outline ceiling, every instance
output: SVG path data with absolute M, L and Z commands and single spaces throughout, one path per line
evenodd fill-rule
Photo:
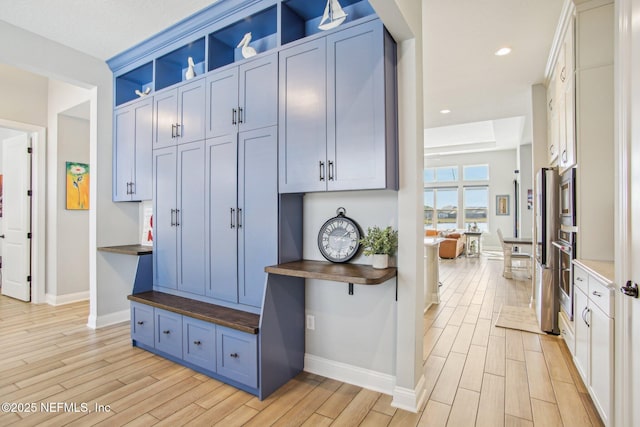
M 434 132 L 426 132 L 425 145 L 433 152 L 439 146 L 459 145 L 473 150 L 473 144 L 493 142 L 498 149 L 530 141 L 530 85 L 543 81 L 546 62 L 562 5 L 563 0 L 422 0 L 424 5 L 425 71 L 425 128 L 441 128 Z M 0 0 L 0 19 L 100 59 L 106 60 L 218 0 L 19 0 Z M 514 50 L 509 56 L 498 57 L 493 54 L 501 46 L 509 46 Z M 458 129 L 456 125 L 481 122 Z M 474 137 L 468 135 L 476 128 L 480 133 Z M 493 138 L 485 131 L 493 126 Z M 439 113 L 444 108 L 452 112 L 446 115 Z M 434 135 L 446 135 L 443 139 L 434 139 Z M 517 133 L 504 134 L 505 128 Z

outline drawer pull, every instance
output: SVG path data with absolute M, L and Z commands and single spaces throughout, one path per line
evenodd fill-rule
M 238 358 L 240 356 L 236 353 L 232 353 L 231 352 L 230 357 L 234 358 Z
M 600 297 L 602 296 L 602 293 L 595 291 L 594 291 L 591 293 L 595 296 Z
M 581 282 L 584 280 L 580 277 L 576 277 L 576 280 Z
M 144 321 L 137 321 L 138 326 L 139 325 L 143 325 L 144 323 Z
M 163 334 L 167 334 L 166 335 L 170 334 L 170 330 L 165 330 L 164 329 Z
M 201 341 L 200 340 L 196 340 L 192 343 L 195 345 L 199 345 L 197 346 L 201 345 Z

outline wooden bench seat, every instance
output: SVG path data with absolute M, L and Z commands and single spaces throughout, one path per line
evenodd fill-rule
M 259 315 L 238 310 L 165 293 L 155 291 L 151 291 L 127 296 L 129 300 L 173 312 L 190 317 L 213 323 L 244 332 L 252 334 L 258 334 L 259 328 L 260 316 Z

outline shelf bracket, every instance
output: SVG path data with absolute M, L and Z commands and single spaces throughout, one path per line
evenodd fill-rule
M 350 295 L 354 295 L 354 287 L 353 283 L 348 283 L 348 294 Z

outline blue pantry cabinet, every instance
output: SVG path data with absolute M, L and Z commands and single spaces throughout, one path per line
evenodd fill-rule
M 179 146 L 154 150 L 154 229 L 153 274 L 155 286 L 203 296 L 205 289 L 205 249 L 204 222 L 204 140 Z
M 213 5 L 108 61 L 114 73 L 114 200 L 144 200 L 143 175 L 148 175 L 149 197 L 153 199 L 154 233 L 152 285 L 138 286 L 131 296 L 131 343 L 259 396 L 261 400 L 299 373 L 304 367 L 304 276 L 265 274 L 265 267 L 302 260 L 303 200 L 304 192 L 397 188 L 395 45 L 366 0 L 343 0 L 348 19 L 338 28 L 325 32 L 317 29 L 326 0 L 224 0 Z M 252 32 L 256 56 L 245 60 L 236 45 L 246 32 Z M 190 56 L 195 63 L 196 78 L 186 80 L 186 62 Z M 135 91 L 149 93 L 137 101 Z
M 113 201 L 135 201 L 150 200 L 152 196 L 152 129 L 153 107 L 152 99 L 142 99 L 117 108 L 114 112 L 114 122 Z
M 395 45 L 379 20 L 374 20 L 280 51 L 280 103 L 279 119 L 280 192 L 302 192 L 398 188 L 397 154 L 395 52 Z

